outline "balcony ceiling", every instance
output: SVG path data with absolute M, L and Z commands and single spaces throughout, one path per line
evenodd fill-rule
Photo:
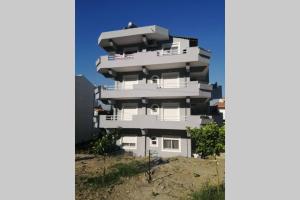
M 162 64 L 150 65 L 146 65 L 147 69 L 150 70 L 157 70 L 174 69 L 185 68 L 185 64 L 187 64 L 183 62 L 181 63 L 176 63 Z M 142 66 L 140 65 L 135 65 L 137 66 L 119 67 L 113 67 L 112 70 L 116 72 L 131 72 L 142 71 Z M 194 70 L 193 68 L 195 67 L 201 69 L 203 69 L 207 67 L 200 62 L 199 61 L 197 62 L 190 62 L 190 66 L 192 67 L 193 72 Z M 97 70 L 97 71 L 103 73 L 107 73 L 109 69 L 110 68 L 100 67 L 98 65 Z

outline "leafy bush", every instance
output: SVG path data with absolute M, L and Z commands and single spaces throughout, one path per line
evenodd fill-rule
M 191 136 L 193 145 L 196 153 L 200 153 L 202 158 L 205 158 L 210 155 L 219 155 L 220 153 L 225 151 L 225 127 L 224 125 L 220 126 L 214 122 L 209 124 L 208 124 L 199 128 L 188 128 L 187 130 L 188 132 Z
M 192 195 L 192 199 L 195 200 L 224 200 L 225 198 L 225 185 L 223 184 L 217 186 L 213 186 L 208 184 L 206 184 L 201 190 L 193 193 Z
M 118 130 L 115 130 L 109 133 L 105 133 L 105 134 L 101 136 L 93 142 L 91 150 L 92 150 L 92 153 L 99 155 L 103 155 L 111 153 L 117 150 L 118 148 L 118 146 L 116 144 L 117 140 L 120 138 Z

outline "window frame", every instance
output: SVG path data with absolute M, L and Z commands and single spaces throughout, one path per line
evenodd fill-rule
M 154 136 L 150 137 L 149 136 L 150 142 L 149 146 L 152 147 L 158 147 L 158 137 Z M 154 145 L 153 146 L 152 141 L 156 141 L 156 144 Z M 151 138 L 155 137 L 157 139 L 154 140 Z
M 162 102 L 161 108 L 161 112 L 162 110 L 160 117 L 161 115 L 161 119 L 164 121 L 175 121 L 176 122 L 181 120 L 181 116 L 180 103 L 178 102 L 164 102 L 163 104 Z M 174 120 L 170 119 L 172 120 L 169 119 L 167 120 L 165 118 L 165 108 L 169 107 L 167 106 L 172 106 L 177 108 L 178 118 L 178 119 Z
M 137 116 L 139 111 L 138 103 L 122 103 L 121 106 L 121 111 L 120 109 L 121 116 L 120 116 L 122 121 L 132 121 L 133 115 L 132 115 L 130 120 L 124 120 L 124 115 L 125 117 L 124 111 L 124 107 L 126 110 L 126 107 L 134 107 L 136 111 L 137 115 L 136 113 Z
M 161 78 L 160 84 L 161 88 L 166 88 L 170 89 L 169 88 L 173 89 L 176 88 L 180 88 L 180 73 L 178 72 L 164 72 L 166 73 L 162 73 Z M 168 76 L 173 76 L 177 77 L 172 80 L 176 80 L 176 84 L 175 87 L 171 85 L 171 88 L 170 85 L 165 85 L 165 79 L 168 79 Z M 166 87 L 167 86 L 169 87 Z
M 168 152 L 181 152 L 181 137 L 164 136 L 163 136 L 161 139 L 161 151 Z M 177 140 L 178 142 L 178 149 L 166 148 L 164 148 L 164 140 Z M 172 141 L 171 143 L 171 148 L 172 146 Z
M 133 89 L 133 85 L 139 84 L 139 75 L 137 74 L 130 74 L 128 75 L 123 75 L 122 78 L 122 89 L 125 90 L 131 90 Z M 132 88 L 130 87 L 131 88 L 127 88 L 125 87 L 126 83 L 124 83 L 128 81 L 128 79 L 132 78 L 134 77 L 136 83 L 134 84 L 132 84 Z
M 122 138 L 121 136 L 121 140 L 120 144 L 123 149 L 128 150 L 133 150 L 137 149 L 137 136 L 123 136 Z M 136 144 L 133 146 L 123 146 L 123 137 L 129 137 L 134 138 L 135 141 L 133 142 L 127 142 L 124 144 L 128 144 L 126 143 L 131 144 Z

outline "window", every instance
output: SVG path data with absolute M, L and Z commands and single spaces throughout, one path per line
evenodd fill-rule
M 138 104 L 136 103 L 123 103 L 122 106 L 121 115 L 121 119 L 127 121 L 128 121 L 132 120 L 133 116 L 134 115 L 138 115 Z
M 138 75 L 123 75 L 123 89 L 133 89 L 133 86 L 136 84 L 138 84 Z
M 180 77 L 179 72 L 171 72 L 167 73 L 162 73 L 161 86 L 163 88 L 179 88 L 180 86 Z
M 150 140 L 150 147 L 158 147 L 158 141 L 157 137 L 151 137 Z
M 162 105 L 161 120 L 166 121 L 180 121 L 181 117 L 180 116 L 180 105 L 181 104 L 173 102 L 175 103 L 162 103 Z
M 181 144 L 181 139 L 179 138 L 175 138 L 169 137 L 167 138 L 162 138 L 163 143 L 162 147 L 162 151 L 163 151 L 180 152 L 181 150 L 180 146 Z
M 159 106 L 156 104 L 155 104 L 151 106 L 151 115 L 159 115 Z
M 136 149 L 137 139 L 137 137 L 135 136 L 123 136 L 121 140 L 121 145 L 123 148 L 124 149 Z
M 130 147 L 129 148 L 135 147 L 136 144 L 134 143 L 122 143 L 123 148 L 124 147 L 128 147 L 126 148 Z

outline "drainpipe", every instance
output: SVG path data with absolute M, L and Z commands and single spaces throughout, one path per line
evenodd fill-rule
M 186 132 L 187 138 L 187 157 L 189 157 L 189 153 L 191 156 L 191 145 L 188 144 L 190 143 L 189 140 L 191 141 L 191 139 L 190 134 Z M 189 148 L 190 145 L 190 150 Z
M 186 157 L 188 157 L 189 150 L 188 147 L 188 134 L 186 130 L 186 149 L 187 147 Z
M 146 142 L 147 140 L 146 139 L 147 129 L 141 129 L 142 136 L 144 137 L 144 155 L 146 158 L 147 150 L 146 145 L 147 143 Z
M 141 129 L 142 133 L 142 134 L 144 137 L 144 144 L 145 142 L 144 147 L 144 155 L 146 158 L 146 149 L 147 151 L 146 144 L 147 138 L 146 133 L 147 135 L 147 130 L 145 129 Z M 142 103 L 144 106 L 145 111 L 145 115 L 147 115 L 147 109 L 148 99 L 144 98 L 142 98 Z
M 191 100 L 189 96 L 186 98 L 186 110 L 185 108 L 186 114 L 186 118 L 191 115 Z M 190 135 L 186 132 L 187 139 L 186 143 L 187 141 L 187 157 L 189 157 L 189 143 Z M 191 145 L 190 147 L 190 153 L 191 151 Z

